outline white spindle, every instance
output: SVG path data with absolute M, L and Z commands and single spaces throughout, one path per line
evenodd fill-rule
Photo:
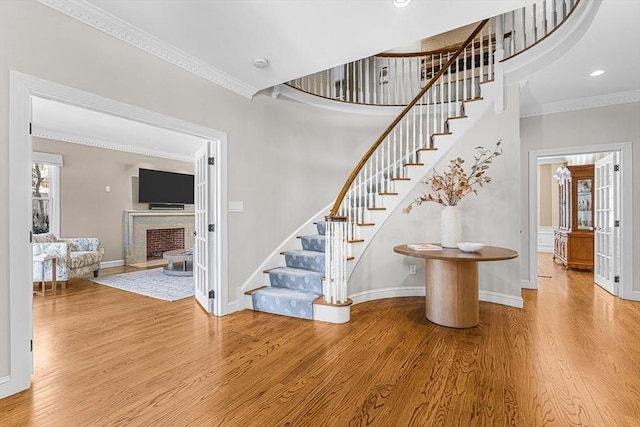
M 487 76 L 487 80 L 493 80 L 493 72 L 494 74 L 493 67 L 494 67 L 493 60 L 494 62 L 493 53 L 493 43 L 492 45 L 493 39 L 492 34 L 490 26 L 488 28 L 488 44 L 487 48 L 488 52 Z M 496 42 L 498 39 L 503 40 L 503 34 L 498 36 L 498 28 L 497 25 L 495 30 L 496 38 Z M 501 20 L 499 16 L 497 20 L 498 21 L 502 22 L 502 18 Z M 491 21 L 487 24 L 490 25 Z
M 416 151 L 418 147 L 417 138 L 417 117 L 416 119 L 417 108 L 414 106 L 411 111 L 412 123 L 412 161 L 413 163 L 417 163 L 417 156 Z
M 447 74 L 446 79 L 448 80 L 447 87 L 448 114 L 449 116 L 453 116 L 453 106 L 455 105 L 452 98 L 452 67 L 450 66 L 446 71 Z M 449 59 L 449 55 L 447 55 L 447 60 Z M 443 77 L 444 81 L 445 77 Z
M 367 58 L 364 63 L 364 86 L 363 90 L 364 98 L 364 103 L 366 104 L 370 104 L 371 102 L 370 89 L 370 83 L 369 66 L 370 60 L 371 59 Z
M 463 99 L 465 100 L 469 99 L 468 96 L 469 94 L 467 88 L 467 52 L 467 48 L 465 48 L 463 52 L 463 80 L 462 78 L 463 84 Z
M 373 57 L 373 62 L 372 66 L 373 70 L 373 86 L 374 84 L 373 91 L 373 104 L 378 106 L 378 91 L 381 85 L 379 75 L 380 77 L 380 62 L 377 57 Z
M 358 86 L 358 102 L 363 104 L 364 100 L 364 72 L 363 63 L 362 59 L 357 61 L 358 65 L 358 80 L 357 78 Z

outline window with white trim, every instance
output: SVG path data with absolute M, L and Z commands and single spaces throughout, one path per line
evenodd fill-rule
M 59 236 L 60 226 L 60 199 L 59 170 L 62 165 L 62 156 L 56 154 L 32 152 L 32 225 L 34 235 L 47 232 L 51 232 Z

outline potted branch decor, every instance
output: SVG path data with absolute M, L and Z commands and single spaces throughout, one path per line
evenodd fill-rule
M 402 210 L 409 215 L 414 205 L 420 205 L 427 202 L 433 202 L 443 205 L 444 209 L 441 214 L 441 247 L 456 247 L 457 243 L 461 241 L 461 217 L 458 205 L 462 198 L 471 193 L 477 194 L 478 187 L 482 187 L 491 182 L 491 177 L 485 175 L 494 158 L 502 154 L 501 141 L 500 139 L 493 150 L 485 149 L 481 146 L 476 147 L 478 153 L 474 158 L 474 162 L 468 175 L 463 166 L 465 161 L 459 157 L 449 161 L 449 171 L 441 174 L 434 169 L 431 174 L 423 183 L 430 187 L 431 191 L 420 195 Z

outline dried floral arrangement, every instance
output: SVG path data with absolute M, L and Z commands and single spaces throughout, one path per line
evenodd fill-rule
M 420 205 L 427 202 L 435 202 L 445 206 L 456 206 L 467 194 L 472 193 L 477 194 L 477 188 L 485 185 L 491 182 L 491 178 L 485 174 L 494 159 L 502 154 L 501 141 L 500 139 L 493 150 L 485 149 L 481 146 L 476 147 L 478 153 L 474 158 L 475 162 L 471 167 L 469 175 L 463 168 L 464 160 L 460 157 L 450 160 L 449 165 L 449 171 L 442 174 L 440 174 L 434 169 L 433 173 L 423 183 L 431 187 L 431 192 L 426 193 L 419 196 L 403 209 L 404 213 L 409 214 L 414 205 Z

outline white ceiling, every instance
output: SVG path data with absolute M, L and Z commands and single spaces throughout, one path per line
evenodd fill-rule
M 37 0 L 51 7 L 244 96 L 251 97 L 258 91 L 295 78 L 384 51 L 413 43 L 417 40 L 493 16 L 532 2 L 528 0 L 415 0 L 406 8 L 396 10 L 388 0 L 164 0 Z M 577 45 L 555 62 L 526 77 L 527 83 L 521 95 L 521 106 L 524 112 L 541 112 L 549 105 L 562 105 L 583 98 L 600 99 L 614 93 L 624 93 L 636 100 L 640 95 L 640 0 L 603 0 L 594 21 Z M 199 142 L 187 139 L 176 145 L 176 135 L 160 130 L 150 138 L 144 138 L 144 125 L 124 121 L 99 123 L 96 114 L 65 106 L 56 113 L 53 101 L 43 101 L 34 105 L 34 127 L 50 134 L 65 133 L 82 140 L 89 131 L 96 141 L 116 141 L 137 146 L 140 151 L 168 157 L 189 157 Z M 268 58 L 271 66 L 261 70 L 252 66 L 252 60 L 260 57 Z M 598 78 L 587 77 L 588 73 L 599 68 L 607 72 Z M 82 119 L 61 117 L 63 113 L 88 115 Z M 83 128 L 76 127 L 82 123 L 91 123 Z M 109 135 L 116 128 L 119 134 Z
M 196 150 L 204 144 L 204 140 L 197 137 L 94 111 L 38 97 L 32 97 L 32 111 L 33 135 L 39 137 L 141 154 L 186 161 L 193 161 Z
M 512 10 L 534 1 L 526 0 L 415 0 L 405 8 L 395 8 L 389 0 L 137 0 L 37 0 L 42 3 L 111 35 L 248 97 L 263 89 L 303 76 L 375 54 Z M 267 58 L 270 65 L 264 69 L 255 68 L 252 64 L 255 58 Z
M 561 57 L 551 64 L 526 77 L 527 83 L 521 95 L 521 113 L 528 115 L 604 105 L 621 101 L 640 100 L 640 0 L 603 0 L 593 21 L 584 35 L 574 47 Z M 589 73 L 597 69 L 606 70 L 605 74 L 597 77 L 588 77 Z

